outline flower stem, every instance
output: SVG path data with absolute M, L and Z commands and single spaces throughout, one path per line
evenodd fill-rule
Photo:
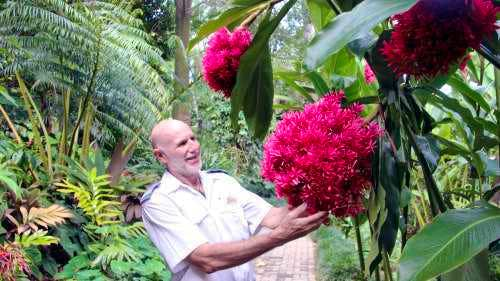
M 363 276 L 362 279 L 364 281 L 366 280 L 364 272 L 365 272 L 365 266 L 363 252 L 361 236 L 360 229 L 360 225 L 359 218 L 360 217 L 356 216 L 354 218 L 356 237 L 357 247 L 359 260 L 360 268 L 362 276 Z
M 496 104 L 497 110 L 500 110 L 500 70 L 497 68 L 494 69 L 495 80 L 496 100 Z M 498 119 L 497 120 L 497 135 L 500 136 L 500 118 Z M 500 168 L 500 144 L 499 142 L 498 161 L 498 165 Z

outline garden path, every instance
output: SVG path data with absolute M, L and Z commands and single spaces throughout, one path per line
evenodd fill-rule
M 257 281 L 315 281 L 315 245 L 309 236 L 307 236 L 295 240 L 266 253 L 255 260 L 256 273 L 257 277 Z

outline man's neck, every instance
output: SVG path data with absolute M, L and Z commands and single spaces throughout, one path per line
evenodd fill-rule
M 195 174 L 191 175 L 183 175 L 175 173 L 169 172 L 175 177 L 182 183 L 199 191 L 203 192 L 203 188 L 202 186 L 200 174 L 199 172 Z

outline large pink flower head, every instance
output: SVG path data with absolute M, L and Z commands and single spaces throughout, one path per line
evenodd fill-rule
M 400 75 L 405 74 L 413 75 L 418 78 L 435 76 L 441 73 L 447 73 L 451 65 L 460 63 L 466 55 L 468 48 L 478 48 L 483 37 L 487 36 L 496 30 L 496 14 L 500 9 L 495 8 L 491 0 L 419 0 L 409 11 L 393 16 L 394 28 L 390 40 L 385 42 L 381 50 L 393 71 Z
M 264 146 L 264 155 L 262 163 L 262 177 L 274 183 L 277 196 L 281 198 L 285 197 L 290 205 L 297 206 L 306 201 L 310 214 L 319 211 L 329 211 L 336 216 L 341 217 L 357 214 L 363 210 L 362 200 L 366 190 L 371 187 L 371 159 L 376 143 L 377 137 L 381 134 L 381 130 L 376 123 L 367 123 L 359 116 L 364 106 L 357 104 L 344 108 L 340 107 L 344 95 L 343 91 L 331 93 L 314 104 L 306 105 L 303 111 L 286 113 L 278 124 L 274 132 L 267 140 Z
M 221 28 L 211 37 L 208 43 L 208 47 L 202 60 L 203 68 L 203 74 L 204 78 L 211 89 L 222 92 L 225 97 L 230 97 L 233 88 L 236 82 L 236 77 L 242 54 L 247 50 L 251 43 L 252 39 L 252 33 L 245 27 L 240 27 L 231 32 L 226 28 Z

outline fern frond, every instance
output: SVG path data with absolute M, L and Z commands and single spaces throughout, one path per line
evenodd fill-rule
M 127 241 L 122 238 L 116 236 L 110 241 L 105 241 L 107 242 L 104 246 L 102 242 L 95 243 L 98 245 L 88 246 L 96 252 L 97 256 L 92 263 L 93 266 L 100 265 L 105 269 L 113 260 L 120 261 L 136 261 L 140 260 L 143 256 L 143 254 L 135 250 Z
M 132 224 L 126 226 L 125 229 L 128 235 L 134 238 L 140 237 L 144 237 L 148 234 L 147 233 L 142 222 L 136 222 Z
M 38 230 L 38 231 L 31 233 L 24 233 L 20 235 L 16 235 L 15 237 L 15 241 L 14 242 L 19 245 L 23 248 L 27 248 L 31 246 L 35 246 L 48 245 L 56 243 L 58 243 L 59 239 L 58 238 L 53 236 L 47 235 L 47 231 Z

